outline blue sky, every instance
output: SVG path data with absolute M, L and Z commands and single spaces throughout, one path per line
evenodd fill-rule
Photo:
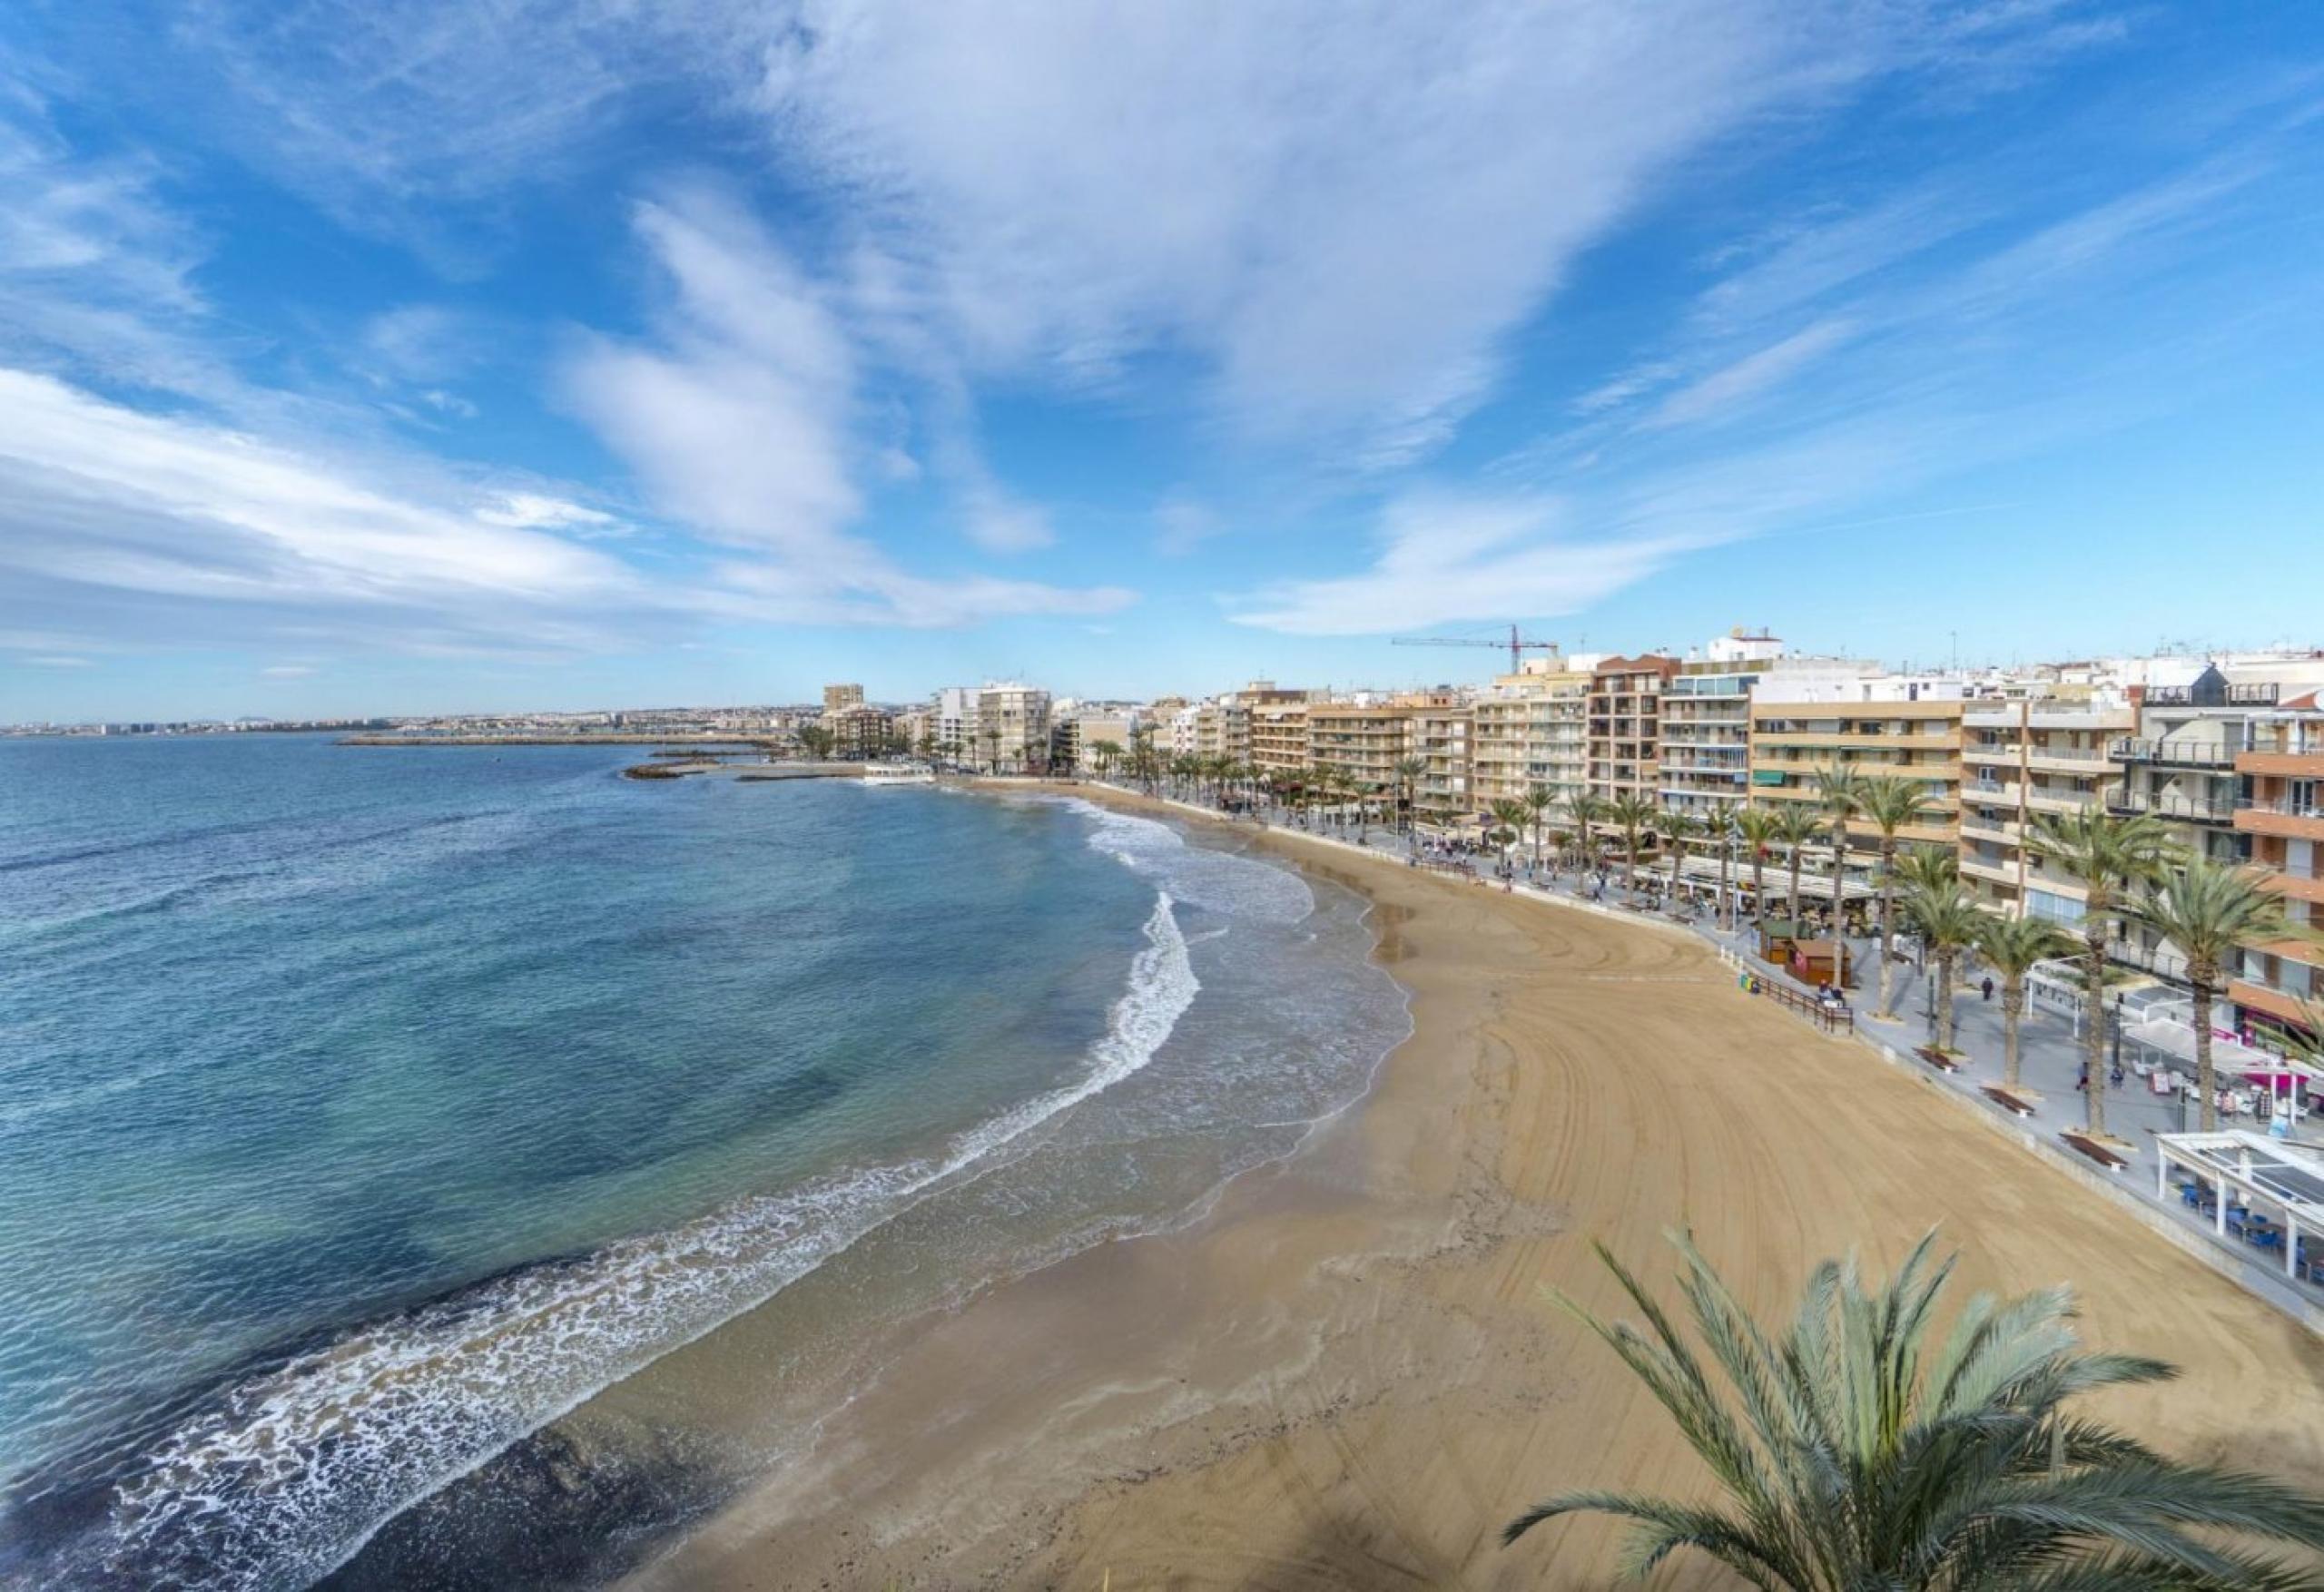
M 1578 648 L 1683 647 L 1737 623 L 1768 624 L 1799 646 L 1932 662 L 2315 639 L 2324 475 L 2324 13 L 2313 7 L 1742 0 L 1451 5 L 962 4 L 890 7 L 743 0 L 19 4 L 0 11 L 0 719 L 359 712 L 803 699 L 833 677 L 891 698 L 1009 673 L 1085 694 L 1482 678 L 1494 654 L 1390 649 L 1392 634 L 1474 634 L 1510 619 Z

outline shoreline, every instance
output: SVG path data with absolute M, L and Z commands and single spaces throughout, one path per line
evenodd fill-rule
M 1659 1230 L 1683 1221 L 1754 1305 L 1774 1307 L 1815 1260 L 1857 1246 L 1880 1264 L 1940 1222 L 1972 1287 L 2075 1282 L 2092 1340 L 2180 1361 L 2178 1385 L 2122 1396 L 2105 1412 L 2179 1450 L 2290 1473 L 2324 1464 L 2324 1355 L 2308 1334 L 2063 1176 L 1931 1101 L 1917 1082 L 1733 993 L 1712 952 L 1687 937 L 1557 909 L 1116 791 L 1062 788 L 1095 803 L 1219 829 L 1370 899 L 1377 961 L 1406 989 L 1414 1026 L 1354 1105 L 1316 1127 L 1290 1156 L 1234 1177 L 1190 1223 L 1167 1233 L 1098 1246 L 992 1288 L 907 1333 L 880 1371 L 781 1470 L 752 1483 L 628 1578 L 635 1588 L 1074 1584 L 1354 1586 L 1603 1584 L 1611 1537 L 1588 1521 L 1504 1552 L 1497 1527 L 1536 1497 L 1567 1485 L 1679 1487 L 1693 1465 L 1613 1366 L 1535 1297 L 1552 1280 L 1596 1306 L 1615 1302 L 1585 1247 L 1599 1235 L 1651 1279 L 1669 1272 Z

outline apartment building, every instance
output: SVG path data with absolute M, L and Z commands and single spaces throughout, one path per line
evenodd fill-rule
M 1548 789 L 1561 805 L 1587 789 L 1587 710 L 1594 660 L 1553 656 L 1528 661 L 1518 673 L 1499 677 L 1490 693 L 1472 703 L 1472 793 L 1476 811 L 1487 811 L 1495 800 L 1521 799 L 1536 785 Z
M 1087 774 L 1098 771 L 1098 747 L 1108 743 L 1126 755 L 1141 723 L 1137 710 L 1125 704 L 1066 702 L 1053 704 L 1050 737 L 1050 767 L 1058 770 Z
M 1306 729 L 1311 763 L 1317 767 L 1339 769 L 1363 784 L 1396 789 L 1400 779 L 1396 766 L 1406 755 L 1413 742 L 1415 706 L 1403 703 L 1354 701 L 1307 704 Z
M 835 710 L 827 708 L 821 719 L 822 726 L 832 735 L 832 757 L 843 761 L 865 761 L 878 758 L 887 751 L 893 723 L 888 711 L 859 703 Z
M 1586 707 L 1586 788 L 1603 800 L 1630 796 L 1653 801 L 1657 794 L 1659 746 L 1659 703 L 1665 689 L 1679 672 L 1679 661 L 1658 654 L 1642 654 L 1635 659 L 1617 656 L 1601 661 L 1593 671 Z
M 1310 705 L 1305 701 L 1265 703 L 1251 708 L 1248 730 L 1249 761 L 1265 773 L 1288 775 L 1305 771 L 1313 762 L 1309 733 Z
M 1699 817 L 1717 806 L 1738 806 L 1748 801 L 1750 691 L 1782 659 L 1784 645 L 1778 638 L 1738 628 L 1709 644 L 1701 656 L 1681 663 L 1675 675 L 1664 684 L 1658 703 L 1657 793 L 1663 807 Z
M 2075 701 L 2019 697 L 2014 700 L 1977 700 L 1966 704 L 1963 717 L 1960 868 L 1964 885 L 1981 904 L 2007 917 L 2036 916 L 2069 924 L 2080 921 L 2086 899 L 2084 887 L 2039 856 L 2026 838 L 2038 815 L 2069 813 L 2104 803 L 2114 770 L 2110 750 L 2135 726 L 2135 713 L 2123 697 Z
M 977 738 L 980 692 L 974 687 L 945 687 L 935 693 L 931 711 L 932 734 L 940 757 L 965 761 L 981 753 Z
M 822 689 L 823 712 L 828 715 L 840 713 L 863 705 L 865 701 L 863 688 L 859 683 L 834 683 L 825 685 Z
M 2316 689 L 2292 694 L 2270 719 L 2251 726 L 2233 766 L 2247 786 L 2233 817 L 2233 829 L 2250 847 L 2250 862 L 2269 870 L 2269 888 L 2282 895 L 2287 917 L 2301 927 L 2324 929 L 2324 710 Z M 2310 1035 L 2314 1008 L 2303 1008 L 2303 1002 L 2324 1002 L 2324 949 L 2293 941 L 2246 949 L 2228 993 L 2246 1021 L 2256 1027 L 2292 1027 Z
M 1959 680 L 1933 676 L 1886 675 L 1859 678 L 1835 674 L 1778 676 L 1754 688 L 1751 707 L 1750 783 L 1754 801 L 1768 804 L 1819 802 L 1818 776 L 1834 769 L 1864 777 L 1894 776 L 1918 781 L 1926 791 L 1933 813 L 1928 822 L 1899 830 L 1902 840 L 1956 846 L 1963 771 L 1961 759 L 1965 703 Z M 1878 830 L 1867 823 L 1850 824 L 1850 837 L 1864 852 L 1876 851 Z
M 1039 771 L 1046 767 L 1050 740 L 1050 695 L 1046 690 L 1019 683 L 989 683 L 978 692 L 974 755 L 994 770 L 1011 772 Z
M 1414 709 L 1411 722 L 1411 757 L 1423 765 L 1412 786 L 1414 815 L 1423 822 L 1449 824 L 1479 812 L 1473 787 L 1474 712 L 1472 705 L 1437 698 Z
M 2136 727 L 2110 748 L 2115 778 L 2105 797 L 2110 809 L 2122 814 L 2148 813 L 2163 821 L 2183 850 L 2225 865 L 2240 864 L 2250 855 L 2250 840 L 2234 825 L 2241 787 L 2236 764 L 2255 724 L 2266 720 L 2276 707 L 2281 686 L 2274 681 L 2235 682 L 2216 664 L 2206 664 L 2176 681 L 2154 680 L 2132 692 Z

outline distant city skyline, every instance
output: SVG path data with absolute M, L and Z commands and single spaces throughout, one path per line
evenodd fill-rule
M 2311 643 L 2324 454 L 2315 447 L 2324 331 L 2312 290 L 2324 192 L 2324 15 L 2290 6 L 2236 15 L 2043 5 L 1684 4 L 1647 15 L 1611 0 L 1315 17 L 1279 5 L 1074 14 L 1044 5 L 691 5 L 626 15 L 522 2 L 487 8 L 305 4 L 13 9 L 0 17 L 0 722 L 352 716 L 808 702 L 832 679 L 901 703 L 945 683 L 1019 677 L 1089 697 L 1220 692 L 1249 679 L 1393 687 L 1484 679 L 1492 655 L 1391 651 L 1388 636 L 1524 627 L 1577 650 L 1685 649 L 1738 624 L 1770 625 L 1798 648 L 1929 664 Z

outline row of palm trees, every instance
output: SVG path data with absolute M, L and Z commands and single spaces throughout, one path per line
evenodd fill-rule
M 2030 850 L 2083 885 L 2086 898 L 2077 933 L 2049 919 L 2001 917 L 1978 905 L 1962 884 L 1954 851 L 1904 838 L 1937 817 L 1925 785 L 1898 775 L 1862 776 L 1837 769 L 1819 773 L 1813 801 L 1715 808 L 1700 815 L 1662 810 L 1639 794 L 1555 793 L 1542 784 L 1490 804 L 1487 838 L 1506 848 L 1530 839 L 1535 867 L 1577 860 L 1584 868 L 1599 860 L 1602 837 L 1618 839 L 1625 897 L 1636 902 L 1639 859 L 1649 841 L 1675 857 L 1691 840 L 1704 840 L 1718 860 L 1720 926 L 1736 928 L 1731 874 L 1738 845 L 1748 860 L 1755 925 L 1766 925 L 1765 863 L 1772 850 L 1786 854 L 1789 913 L 1800 908 L 1802 860 L 1819 840 L 1829 848 L 1832 922 L 1842 923 L 1846 855 L 1859 829 L 1874 835 L 1879 1014 L 1893 1020 L 1902 991 L 1895 950 L 1899 926 L 1910 926 L 1937 969 L 1937 1047 L 1950 1051 L 1955 1036 L 1955 972 L 1973 952 L 1993 968 L 2001 985 L 2006 1086 L 2019 1087 L 2027 979 L 2040 963 L 2073 957 L 2081 963 L 2088 1128 L 2104 1133 L 2104 1013 L 2110 938 L 2122 925 L 2143 925 L 2177 948 L 2186 959 L 2203 1131 L 2216 1127 L 2216 1079 L 2211 1023 L 2226 976 L 2245 948 L 2316 936 L 2290 922 L 2260 871 L 2185 854 L 2152 814 L 2117 816 L 2094 806 L 2067 814 L 2037 814 L 2027 836 Z M 1321 802 L 1336 822 L 1392 807 L 1397 827 L 1409 830 L 1423 762 L 1401 760 L 1393 788 L 1326 766 L 1287 773 L 1226 758 L 1158 755 L 1142 741 L 1128 749 L 1101 742 L 1094 749 L 1101 773 L 1125 768 L 1151 789 L 1167 782 L 1183 794 L 1265 794 L 1304 811 Z

